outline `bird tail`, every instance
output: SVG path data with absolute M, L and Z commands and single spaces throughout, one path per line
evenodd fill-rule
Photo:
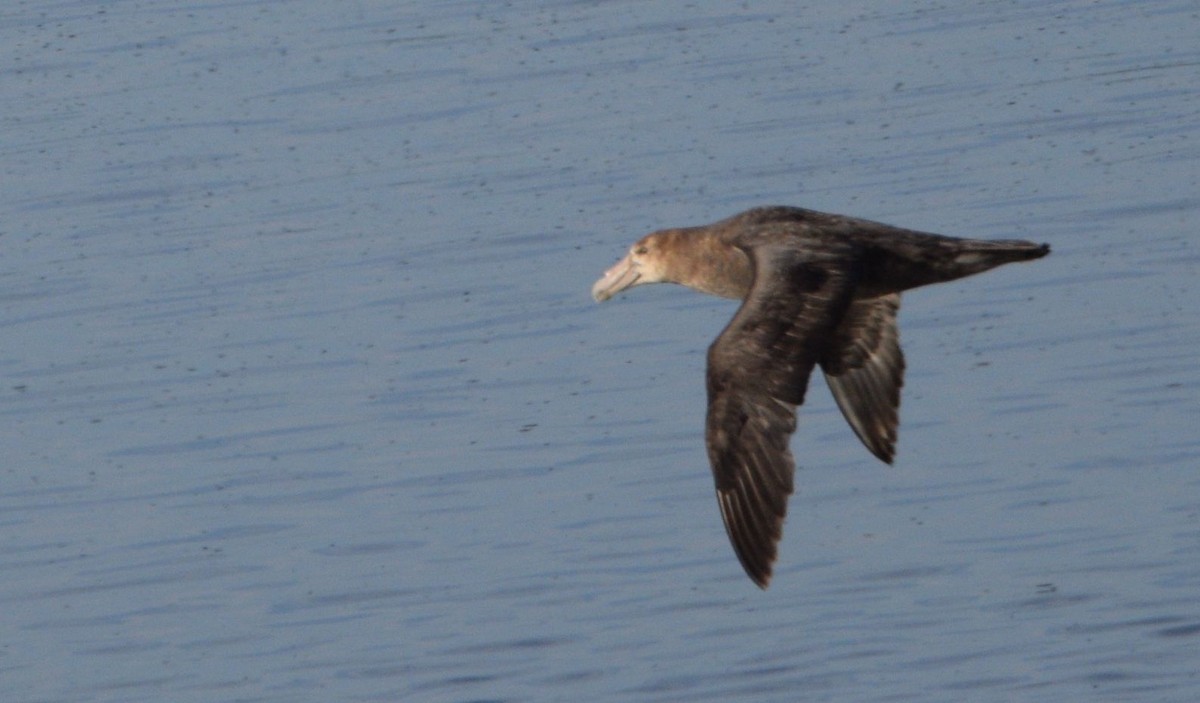
M 967 240 L 962 242 L 953 255 L 954 267 L 958 269 L 958 277 L 982 272 L 1004 264 L 1039 259 L 1050 253 L 1049 244 L 1039 244 L 1023 240 Z
M 1005 264 L 1037 259 L 1046 256 L 1050 251 L 1049 245 L 1020 240 L 982 240 L 953 238 L 914 232 L 895 235 L 888 239 L 888 248 L 868 259 L 871 269 L 869 279 L 881 282 L 881 293 L 898 292 L 926 285 L 950 281 L 983 272 Z

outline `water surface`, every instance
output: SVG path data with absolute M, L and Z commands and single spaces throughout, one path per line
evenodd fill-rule
M 902 11 L 872 3 L 752 3 L 330 4 L 307 1 L 207 4 L 68 3 L 11 8 L 0 25 L 4 220 L 0 227 L 0 415 L 6 459 L 0 478 L 0 694 L 20 701 L 1015 700 L 1196 701 L 1200 635 L 1200 376 L 1195 365 L 1200 86 L 1194 5 L 1174 2 L 916 4 Z M 897 466 L 882 467 L 856 441 L 817 381 L 792 446 L 801 466 L 774 585 L 761 593 L 742 575 L 722 530 L 702 445 L 704 350 L 735 306 L 664 285 L 594 306 L 587 289 L 633 239 L 656 227 L 702 223 L 760 203 L 796 204 L 962 236 L 1028 238 L 1053 244 L 1051 258 L 906 295 L 901 322 L 909 362 Z

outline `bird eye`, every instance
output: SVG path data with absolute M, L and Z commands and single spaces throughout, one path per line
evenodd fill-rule
M 645 255 L 648 251 L 648 247 L 644 246 L 639 246 L 635 248 L 634 253 L 638 255 Z

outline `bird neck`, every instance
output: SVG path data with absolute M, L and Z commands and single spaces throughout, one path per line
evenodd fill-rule
M 746 297 L 753 281 L 753 269 L 749 258 L 742 250 L 721 241 L 718 233 L 708 228 L 689 228 L 671 231 L 674 255 L 671 267 L 671 280 L 701 292 L 721 297 L 741 300 Z

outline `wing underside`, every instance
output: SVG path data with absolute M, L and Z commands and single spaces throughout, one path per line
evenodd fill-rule
M 763 589 L 768 585 L 793 484 L 794 462 L 788 443 L 796 425 L 795 408 L 802 403 L 810 374 L 831 343 L 838 324 L 850 302 L 852 288 L 846 250 L 837 246 L 819 247 L 774 246 L 766 236 L 763 241 L 742 245 L 754 260 L 755 276 L 753 287 L 733 319 L 709 349 L 707 379 L 709 401 L 706 426 L 706 442 L 716 484 L 718 501 L 729 538 L 746 573 Z
M 850 305 L 836 331 L 833 344 L 820 361 L 827 383 L 838 405 L 849 424 L 866 447 L 881 460 L 890 464 L 894 458 L 899 420 L 899 406 L 905 363 L 900 344 L 896 317 L 900 301 L 899 293 L 856 301 Z

